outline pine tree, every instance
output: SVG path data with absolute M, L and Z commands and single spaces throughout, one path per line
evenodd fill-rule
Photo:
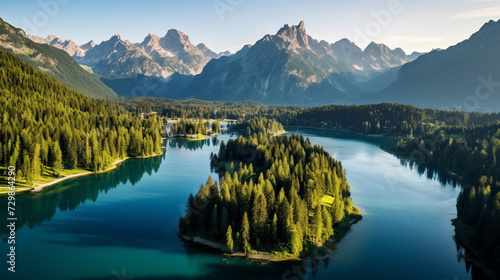
M 295 225 L 290 225 L 287 230 L 288 240 L 288 248 L 291 254 L 296 255 L 297 255 L 302 251 L 303 247 L 303 238 L 300 232 L 300 231 L 297 230 Z
M 51 152 L 51 156 L 49 156 L 51 162 L 50 165 L 56 177 L 59 177 L 61 173 L 63 168 L 62 157 L 62 152 L 60 148 L 59 143 L 58 141 L 55 141 L 52 146 Z
M 267 222 L 267 203 L 264 196 L 262 192 L 258 191 L 258 192 L 255 196 L 253 203 L 252 212 L 252 231 L 254 234 L 254 241 L 260 236 L 265 236 L 261 233 L 264 233 Z
M 23 164 L 21 165 L 21 169 L 25 175 L 26 179 L 26 184 L 29 186 L 31 186 L 33 180 L 33 176 L 32 167 L 30 161 L 29 155 L 26 153 L 25 152 L 23 159 Z
M 226 232 L 226 245 L 229 251 L 232 253 L 234 249 L 234 244 L 232 234 L 232 229 L 230 225 L 229 225 Z
M 275 244 L 277 243 L 278 231 L 278 221 L 276 213 L 274 213 L 273 220 L 272 219 L 271 234 L 273 244 Z
M 320 241 L 322 240 L 323 230 L 323 225 L 322 216 L 321 207 L 322 206 L 318 205 L 315 210 L 315 212 L 313 220 L 314 231 L 314 236 L 315 240 Z
M 31 177 L 33 181 L 39 180 L 38 179 L 41 174 L 41 170 L 40 151 L 41 147 L 39 143 L 36 143 L 35 146 L 31 161 Z
M 332 225 L 332 216 L 330 212 L 328 211 L 326 207 L 322 207 L 322 214 L 323 228 L 324 226 L 323 233 L 323 241 L 326 241 L 329 237 L 333 235 L 334 231 Z
M 84 161 L 84 166 L 85 168 L 89 168 L 91 167 L 92 159 L 92 151 L 90 147 L 89 141 L 89 137 L 90 136 L 86 135 L 85 140 L 85 146 L 83 159 Z
M 218 216 L 217 205 L 216 203 L 212 211 L 211 216 L 210 229 L 210 233 L 212 236 L 213 237 L 217 237 L 218 233 Z
M 242 247 L 245 253 L 247 253 L 251 250 L 250 239 L 250 228 L 248 219 L 247 214 L 248 213 L 244 212 L 241 228 Z

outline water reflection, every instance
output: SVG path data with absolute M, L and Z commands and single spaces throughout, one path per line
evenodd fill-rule
M 215 146 L 219 145 L 220 141 L 216 136 L 214 137 L 210 137 L 206 139 L 202 140 L 197 140 L 179 139 L 173 138 L 175 139 L 169 139 L 168 142 L 169 147 L 172 148 L 185 149 L 193 151 L 196 150 L 201 149 L 205 146 Z
M 402 157 L 398 157 L 401 165 L 410 169 L 411 170 L 415 169 L 418 173 L 418 174 L 422 176 L 426 176 L 430 180 L 436 180 L 441 183 L 444 187 L 448 185 L 455 187 L 461 187 L 460 177 L 445 170 L 426 165 L 420 164 L 414 160 Z
M 110 172 L 90 175 L 68 181 L 64 181 L 39 193 L 33 194 L 24 194 L 16 196 L 16 218 L 17 216 L 16 229 L 18 230 L 26 225 L 30 228 L 40 225 L 43 222 L 51 220 L 55 214 L 57 209 L 61 211 L 73 211 L 81 204 L 89 200 L 95 202 L 101 193 L 105 193 L 121 184 L 125 184 L 129 181 L 133 186 L 142 179 L 145 174 L 151 175 L 158 172 L 161 163 L 165 158 L 165 153 L 161 156 L 153 157 L 145 159 L 130 159 L 123 162 L 115 169 Z M 0 197 L 0 209 L 7 209 L 7 197 Z M 0 231 L 1 238 L 7 236 L 7 229 L 1 226 Z M 0 211 L 0 220 L 6 220 L 7 216 L 7 211 Z

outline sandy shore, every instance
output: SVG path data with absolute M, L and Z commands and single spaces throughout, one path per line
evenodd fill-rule
M 43 184 L 35 183 L 33 184 L 33 188 L 16 191 L 16 193 L 23 193 L 27 192 L 32 193 L 36 193 L 41 191 L 49 187 L 66 180 L 78 177 L 87 176 L 87 175 L 104 173 L 109 172 L 117 168 L 118 164 L 119 164 L 126 160 L 130 158 L 131 157 L 126 157 L 126 158 L 118 160 L 112 163 L 112 167 L 109 168 L 103 171 L 93 172 L 89 171 L 68 175 Z M 148 156 L 144 157 L 137 157 L 140 158 L 146 158 L 150 157 L 159 156 L 163 154 L 161 153 L 162 154 Z
M 73 178 L 80 177 L 92 174 L 96 174 L 108 172 L 116 168 L 118 164 L 130 158 L 126 156 L 126 158 L 118 160 L 112 163 L 113 166 L 103 171 L 93 172 L 89 171 L 65 176 L 47 183 L 41 184 L 34 183 L 34 188 L 30 189 L 30 193 L 34 193 L 39 192 L 48 187 L 63 181 Z

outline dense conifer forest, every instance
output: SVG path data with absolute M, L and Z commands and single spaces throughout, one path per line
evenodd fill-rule
M 53 78 L 46 75 L 8 53 L 0 49 L 0 110 L 1 122 L 0 143 L 0 166 L 16 166 L 18 180 L 23 178 L 28 186 L 43 176 L 51 176 L 58 177 L 64 169 L 81 168 L 94 171 L 106 170 L 117 159 L 128 157 L 148 156 L 161 153 L 161 122 L 159 118 L 140 119 L 131 115 L 122 107 L 107 101 L 91 99 L 64 86 Z
M 172 135 L 204 135 L 217 134 L 221 132 L 220 122 L 216 120 L 212 122 L 205 122 L 201 119 L 195 120 L 186 119 L 182 119 L 178 122 L 173 124 L 171 128 Z

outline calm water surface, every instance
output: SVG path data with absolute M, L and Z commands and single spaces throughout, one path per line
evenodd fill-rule
M 39 194 L 17 196 L 18 230 L 16 234 L 16 273 L 7 272 L 6 256 L 8 245 L 0 240 L 0 279 L 268 279 L 441 279 L 458 280 L 473 279 L 463 262 L 459 262 L 453 237 L 454 233 L 450 220 L 456 216 L 455 202 L 461 188 L 444 183 L 414 168 L 402 166 L 398 159 L 379 148 L 380 139 L 367 141 L 350 134 L 319 130 L 288 129 L 309 138 L 312 143 L 321 145 L 346 168 L 354 202 L 362 211 L 364 219 L 354 226 L 327 261 L 263 265 L 236 259 L 227 259 L 220 255 L 190 247 L 179 240 L 175 233 L 178 221 L 183 214 L 188 195 L 196 192 L 199 187 L 211 174 L 209 166 L 209 154 L 217 151 L 221 140 L 227 141 L 231 136 L 223 135 L 203 141 L 167 140 L 165 152 L 161 157 L 127 160 L 112 172 L 94 175 L 63 182 Z M 6 198 L 0 198 L 0 207 L 6 208 Z M 1 210 L 0 221 L 6 221 L 5 211 Z M 8 234 L 2 226 L 0 233 L 4 238 Z

